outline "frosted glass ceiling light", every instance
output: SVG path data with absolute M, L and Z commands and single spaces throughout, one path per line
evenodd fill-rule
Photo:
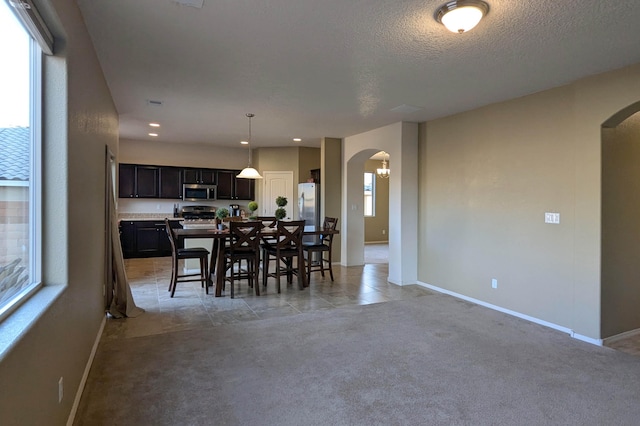
M 438 9 L 435 16 L 436 20 L 441 23 L 452 32 L 461 34 L 474 28 L 489 11 L 489 6 L 486 2 L 479 0 L 459 0 L 449 2 Z
M 255 116 L 251 112 L 246 114 L 249 120 L 249 136 L 247 145 L 249 145 L 249 159 L 248 166 L 244 169 L 236 176 L 237 178 L 254 179 L 262 179 L 262 177 L 256 169 L 251 166 L 252 153 L 250 144 L 251 140 L 251 118 Z

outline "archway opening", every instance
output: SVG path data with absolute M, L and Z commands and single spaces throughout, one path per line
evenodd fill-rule
M 364 206 L 363 210 L 364 220 L 364 264 L 388 264 L 389 224 L 390 211 L 389 198 L 389 174 L 378 173 L 378 169 L 383 169 L 383 160 L 385 170 L 390 170 L 390 157 L 385 151 L 380 151 L 365 161 L 364 170 Z
M 640 255 L 640 101 L 621 110 L 603 123 L 601 131 L 602 164 L 601 195 L 601 334 L 607 346 L 636 345 L 640 355 Z

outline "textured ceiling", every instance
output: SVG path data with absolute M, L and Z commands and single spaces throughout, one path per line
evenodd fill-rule
M 247 111 L 256 114 L 252 121 L 253 147 L 294 145 L 292 137 L 303 137 L 302 146 L 318 146 L 321 137 L 346 137 L 402 120 L 420 122 L 569 83 L 578 78 L 640 62 L 640 0 L 489 0 L 490 12 L 475 29 L 462 35 L 449 32 L 432 17 L 444 0 L 205 0 L 202 8 L 187 7 L 170 0 L 77 0 L 85 19 L 120 116 L 120 130 L 122 138 L 147 140 L 148 121 L 160 121 L 159 141 L 236 146 L 248 135 Z M 150 106 L 148 100 L 163 101 L 162 106 Z

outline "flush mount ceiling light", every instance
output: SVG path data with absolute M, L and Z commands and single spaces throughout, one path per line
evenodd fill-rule
M 383 151 L 384 156 L 382 162 L 382 168 L 378 168 L 376 172 L 379 177 L 384 178 L 389 178 L 390 173 L 390 169 L 387 167 L 387 163 L 386 159 L 387 157 L 387 153 Z
M 250 145 L 251 139 L 251 118 L 255 117 L 251 112 L 246 114 L 249 120 L 249 137 L 247 143 L 249 146 L 249 157 L 248 166 L 244 169 L 236 176 L 237 178 L 254 179 L 262 179 L 262 177 L 257 170 L 252 167 L 251 164 L 252 153 Z
M 458 0 L 449 2 L 438 9 L 435 16 L 436 20 L 444 25 L 450 31 L 456 33 L 464 33 L 474 28 L 489 11 L 489 6 L 486 2 L 479 0 Z

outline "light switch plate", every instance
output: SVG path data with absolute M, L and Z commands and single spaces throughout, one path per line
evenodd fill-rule
M 550 212 L 545 212 L 545 223 L 554 224 L 559 224 L 560 222 L 560 213 Z

